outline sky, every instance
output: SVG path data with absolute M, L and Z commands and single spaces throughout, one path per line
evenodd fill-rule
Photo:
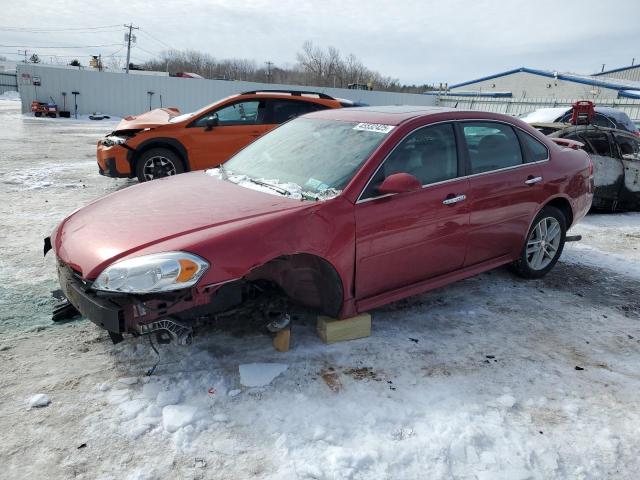
M 90 54 L 124 56 L 124 23 L 140 26 L 131 61 L 141 62 L 168 48 L 201 50 L 219 58 L 246 58 L 261 62 L 270 61 L 279 66 L 292 65 L 304 41 L 309 40 L 319 46 L 334 46 L 344 54 L 353 53 L 368 67 L 408 84 L 452 84 L 523 66 L 585 74 L 596 73 L 605 64 L 607 69 L 630 65 L 633 58 L 640 63 L 640 0 L 617 0 L 614 5 L 604 0 L 514 0 L 508 1 L 486 0 L 368 0 L 364 1 L 330 0 L 280 0 L 266 1 L 208 0 L 166 1 L 111 0 L 107 3 L 88 0 L 0 1 L 0 56 L 17 59 L 19 50 L 35 51 L 44 62 L 68 61 L 77 56 L 85 65 Z

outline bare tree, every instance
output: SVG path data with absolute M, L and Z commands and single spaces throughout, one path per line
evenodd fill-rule
M 422 93 L 427 86 L 411 86 L 401 85 L 397 79 L 383 75 L 366 67 L 354 54 L 349 54 L 344 57 L 338 49 L 332 46 L 324 48 L 315 45 L 310 41 L 305 41 L 296 56 L 296 63 L 291 65 L 275 65 L 271 67 L 271 81 L 275 83 L 324 87 L 325 86 L 346 87 L 350 84 L 366 85 L 373 89 Z M 209 54 L 193 50 L 167 50 L 160 53 L 159 57 L 146 62 L 143 67 L 149 70 L 167 71 L 171 74 L 182 72 L 196 73 L 206 78 L 263 82 L 266 76 L 266 69 L 261 62 L 241 58 L 217 59 Z

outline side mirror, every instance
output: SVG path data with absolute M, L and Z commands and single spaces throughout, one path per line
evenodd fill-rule
M 422 186 L 419 180 L 414 176 L 407 173 L 397 173 L 386 177 L 382 184 L 378 188 L 378 192 L 383 195 L 388 194 L 394 194 L 403 193 L 420 190 Z
M 219 121 L 218 117 L 215 113 L 213 116 L 207 118 L 205 122 L 205 131 L 209 131 L 218 126 L 219 125 Z

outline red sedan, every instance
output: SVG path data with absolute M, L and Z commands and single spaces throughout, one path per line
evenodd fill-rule
M 589 156 L 574 142 L 549 139 L 518 119 L 496 114 L 421 107 L 371 107 L 322 111 L 292 120 L 246 147 L 220 168 L 186 174 L 124 189 L 80 209 L 62 221 L 45 244 L 56 251 L 60 283 L 67 298 L 79 312 L 110 332 L 115 342 L 125 333 L 167 332 L 180 342 L 189 337 L 191 320 L 229 310 L 271 284 L 291 300 L 334 317 L 343 318 L 507 264 L 523 277 L 538 278 L 548 273 L 561 255 L 567 230 L 584 216 L 592 203 L 593 169 Z

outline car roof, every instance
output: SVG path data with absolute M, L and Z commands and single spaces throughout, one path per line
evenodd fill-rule
M 326 110 L 305 115 L 306 118 L 320 118 L 330 120 L 370 123 L 379 123 L 387 125 L 398 125 L 408 120 L 413 118 L 449 112 L 460 112 L 460 110 L 443 107 L 413 106 L 408 106 L 387 106 L 355 107 L 346 109 Z

